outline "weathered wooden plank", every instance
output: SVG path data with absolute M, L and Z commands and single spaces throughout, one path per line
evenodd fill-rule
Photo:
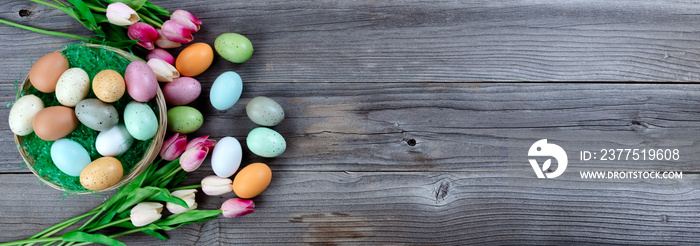
M 445 245 L 474 243 L 479 244 L 561 244 L 586 243 L 677 244 L 691 244 L 700 240 L 698 221 L 700 193 L 696 188 L 700 183 L 700 175 L 687 174 L 676 180 L 614 180 L 597 181 L 575 178 L 537 179 L 528 172 L 431 172 L 427 173 L 405 172 L 275 172 L 270 187 L 262 195 L 255 198 L 256 213 L 235 219 L 220 218 L 202 225 L 188 226 L 167 233 L 173 238 L 168 244 L 182 245 L 307 243 L 330 244 L 342 243 L 379 244 L 418 244 Z M 57 199 L 60 193 L 39 185 L 29 174 L 2 174 L 0 178 L 0 192 L 5 196 L 0 201 L 0 226 L 7 229 L 0 230 L 0 239 L 13 240 L 28 236 L 50 224 L 85 211 L 103 199 L 89 195 Z M 229 195 L 213 197 L 198 196 L 198 201 L 201 208 L 216 209 Z M 131 245 L 148 245 L 160 242 L 141 236 L 126 236 L 125 240 Z M 188 182 L 194 182 L 209 173 L 197 170 Z
M 194 1 L 155 1 L 170 10 L 187 9 L 203 20 L 202 30 L 195 35 L 195 41 L 211 43 L 222 32 L 235 32 L 246 34 L 255 44 L 255 54 L 251 60 L 241 65 L 234 65 L 217 57 L 213 65 L 214 72 L 201 76 L 210 81 L 223 70 L 235 69 L 248 81 L 265 82 L 412 82 L 435 81 L 449 82 L 480 81 L 698 81 L 700 54 L 697 49 L 700 17 L 700 6 L 692 1 L 536 1 L 420 1 L 404 0 L 382 1 Z M 0 50 L 4 63 L 3 70 L 12 72 L 0 74 L 0 81 L 10 81 L 22 76 L 29 66 L 21 62 L 27 57 L 38 57 L 70 40 L 31 33 L 2 25 L 0 29 Z M 25 1 L 14 0 L 0 2 L 0 18 L 48 29 L 90 35 L 78 23 L 59 11 Z M 20 17 L 19 12 L 24 8 L 32 13 L 26 17 Z
M 210 135 L 216 139 L 226 136 L 236 137 L 245 145 L 246 134 L 257 126 L 245 115 L 245 102 L 253 97 L 263 95 L 274 98 L 285 108 L 287 117 L 276 129 L 287 139 L 288 149 L 282 156 L 274 159 L 257 158 L 245 148 L 244 162 L 262 161 L 270 164 L 274 170 L 367 171 L 450 171 L 529 170 L 526 159 L 528 148 L 536 141 L 545 137 L 568 152 L 570 170 L 625 170 L 658 171 L 667 170 L 698 171 L 696 163 L 700 158 L 698 138 L 700 134 L 700 89 L 697 85 L 649 84 L 501 84 L 421 83 L 247 83 L 244 88 L 242 101 L 227 111 L 219 111 L 210 106 L 207 98 L 209 86 L 205 85 L 203 95 L 194 106 L 202 111 L 206 119 L 202 129 L 189 136 Z M 579 151 L 597 151 L 603 148 L 679 149 L 680 160 L 664 161 L 621 161 L 586 162 L 578 161 Z M 0 140 L 0 171 L 5 172 L 22 172 L 20 159 L 12 139 L 6 138 Z M 11 85 L 0 85 L 3 105 L 10 100 Z M 0 121 L 0 134 L 11 135 L 7 123 Z M 0 118 L 7 118 L 8 108 L 0 111 Z

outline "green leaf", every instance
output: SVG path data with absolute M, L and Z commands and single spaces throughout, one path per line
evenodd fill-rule
M 149 1 L 146 0 L 106 0 L 104 1 L 108 3 L 121 2 L 132 8 L 133 10 L 137 11 L 142 8 L 145 3 Z
M 166 175 L 170 173 L 180 166 L 179 162 L 179 158 L 169 162 L 161 167 L 151 175 L 148 178 L 145 183 L 150 186 L 155 186 L 155 181 L 157 181 Z
M 183 181 L 187 178 L 187 172 L 183 171 L 180 171 L 167 183 L 162 187 L 173 188 Z
M 95 31 L 97 28 L 97 23 L 91 11 L 87 5 L 81 0 L 65 0 L 67 1 L 73 5 L 74 7 L 78 12 L 80 18 L 78 20 L 89 29 Z
M 150 2 L 147 1 L 144 5 L 144 7 L 152 11 L 153 13 L 153 14 L 165 16 L 171 14 L 167 10 Z
M 179 214 L 174 214 L 161 221 L 156 223 L 157 225 L 162 226 L 170 226 L 175 225 L 179 226 L 189 224 L 198 223 L 216 218 L 216 217 L 223 212 L 220 210 L 189 210 Z
M 185 201 L 180 198 L 171 195 L 171 194 L 167 189 L 161 188 L 157 188 L 153 187 L 154 189 L 158 189 L 160 191 L 148 198 L 148 200 L 155 201 L 161 201 L 174 203 L 174 204 L 182 206 L 186 208 L 190 208 L 189 207 Z
M 142 232 L 148 235 L 158 238 L 162 240 L 166 241 L 169 239 L 166 236 L 159 232 L 154 230 L 143 230 Z
M 126 244 L 111 238 L 105 235 L 99 234 L 93 234 L 77 231 L 73 231 L 75 232 L 70 232 L 63 235 L 62 238 L 63 241 L 74 242 L 87 242 L 98 243 L 115 246 L 126 246 Z
M 147 186 L 148 187 L 137 188 L 127 197 L 125 202 L 121 205 L 117 211 L 119 213 L 123 212 L 131 208 L 137 204 L 145 200 L 171 202 L 176 204 L 188 208 L 187 204 L 181 199 L 177 197 L 172 196 L 168 190 L 163 188 Z

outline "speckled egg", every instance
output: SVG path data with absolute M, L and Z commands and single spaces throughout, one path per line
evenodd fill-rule
M 124 119 L 125 125 L 130 135 L 136 139 L 144 141 L 152 138 L 157 133 L 158 127 L 158 120 L 153 110 L 146 103 L 142 103 L 133 101 L 127 104 L 124 111 Z
M 88 74 L 82 68 L 70 68 L 61 75 L 56 85 L 56 89 L 55 94 L 58 101 L 63 105 L 69 107 L 74 107 L 77 103 L 86 98 L 90 90 L 90 82 Z
M 78 126 L 79 122 L 73 109 L 65 106 L 51 106 L 53 107 L 48 107 L 41 110 L 35 115 L 32 121 L 32 126 L 36 135 L 40 138 L 47 141 L 52 141 L 57 140 L 66 136 L 69 134 Z
M 225 59 L 234 63 L 241 63 L 246 61 L 252 56 L 253 52 L 253 46 L 250 40 L 244 36 L 240 34 L 234 33 L 225 33 L 218 36 L 215 41 L 214 45 L 216 50 L 219 55 Z
M 283 120 L 285 116 L 283 108 L 275 101 L 270 98 L 262 96 L 258 96 L 250 100 L 246 107 L 246 112 L 249 118 L 255 123 L 259 125 L 266 126 L 274 126 L 278 124 Z
M 179 106 L 186 105 L 193 102 L 198 98 L 201 93 L 201 86 L 200 82 L 193 78 L 187 77 L 174 78 L 172 82 L 166 83 L 162 88 L 162 92 L 165 100 L 167 104 L 175 106 Z
M 286 149 L 286 143 L 283 137 L 277 132 L 271 129 L 263 127 L 259 127 L 252 130 L 247 136 L 246 143 L 251 152 L 257 155 L 262 157 L 266 157 L 270 158 L 280 156 Z
M 75 107 L 75 112 L 78 119 L 81 123 L 94 130 L 99 131 L 107 130 L 115 126 L 119 121 L 119 117 L 118 112 L 115 107 L 98 99 L 92 98 L 81 100 Z
M 241 77 L 236 73 L 232 71 L 227 71 L 218 76 L 212 85 L 210 91 L 210 100 L 213 107 L 219 110 L 226 110 L 232 107 L 239 99 L 241 95 L 243 86 Z
M 69 69 L 69 61 L 59 52 L 53 52 L 43 56 L 33 64 L 32 68 L 30 69 L 29 76 L 30 83 L 38 90 L 45 93 L 50 93 L 54 92 L 59 78 L 65 71 Z
M 32 122 L 34 117 L 40 110 L 44 109 L 44 104 L 41 99 L 34 95 L 25 95 L 15 101 L 10 111 L 8 119 L 9 121 L 9 126 L 12 132 L 17 135 L 24 136 L 29 134 L 33 132 Z
M 102 157 L 87 165 L 80 174 L 80 182 L 82 186 L 89 190 L 102 190 L 110 187 L 118 183 L 122 178 L 124 170 L 120 161 L 113 157 Z
M 135 101 L 142 102 L 146 102 L 154 98 L 157 94 L 158 84 L 156 76 L 152 69 L 144 61 L 132 61 L 127 67 L 125 71 L 125 79 L 126 89 L 128 93 Z
M 192 107 L 186 106 L 178 106 L 172 108 L 167 111 L 167 119 L 168 130 L 179 133 L 183 134 L 187 134 L 191 133 L 195 131 L 201 127 L 203 123 L 203 115 L 196 109 Z
M 126 88 L 124 79 L 121 74 L 116 71 L 107 69 L 99 72 L 93 79 L 92 85 L 92 89 L 97 98 L 105 102 L 109 103 L 114 102 L 118 100 L 124 95 Z
M 56 141 L 51 145 L 50 152 L 51 159 L 58 169 L 70 176 L 79 176 L 84 168 L 91 163 L 91 159 L 86 149 L 77 142 L 67 138 L 63 138 Z

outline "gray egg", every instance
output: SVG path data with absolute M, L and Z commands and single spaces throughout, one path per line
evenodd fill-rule
M 275 101 L 269 97 L 259 96 L 254 98 L 247 104 L 246 108 L 246 112 L 249 118 L 255 123 L 262 126 L 274 126 L 278 124 L 283 120 L 285 116 L 283 108 Z
M 78 119 L 81 123 L 94 130 L 99 131 L 103 131 L 113 128 L 119 121 L 119 116 L 115 107 L 98 99 L 91 98 L 82 100 L 75 106 L 75 112 Z

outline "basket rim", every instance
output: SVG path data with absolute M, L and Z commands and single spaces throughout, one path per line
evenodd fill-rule
M 142 159 L 132 168 L 131 172 L 123 176 L 119 182 L 107 188 L 100 190 L 88 190 L 84 191 L 68 190 L 57 184 L 51 182 L 41 177 L 33 167 L 33 160 L 28 157 L 26 149 L 23 146 L 23 137 L 13 133 L 16 146 L 25 164 L 37 178 L 52 188 L 73 194 L 79 194 L 98 193 L 116 189 L 130 182 L 142 173 L 155 159 L 159 154 L 167 128 L 167 108 L 163 94 L 158 85 L 155 99 L 158 110 L 158 129 Z M 131 61 L 142 60 L 132 54 L 122 50 L 107 46 L 85 43 L 84 45 L 93 48 L 110 50 Z M 33 87 L 29 80 L 29 73 L 25 77 L 16 94 L 15 99 L 16 100 L 23 96 L 22 91 Z M 64 47 L 55 52 L 61 52 L 66 48 Z

